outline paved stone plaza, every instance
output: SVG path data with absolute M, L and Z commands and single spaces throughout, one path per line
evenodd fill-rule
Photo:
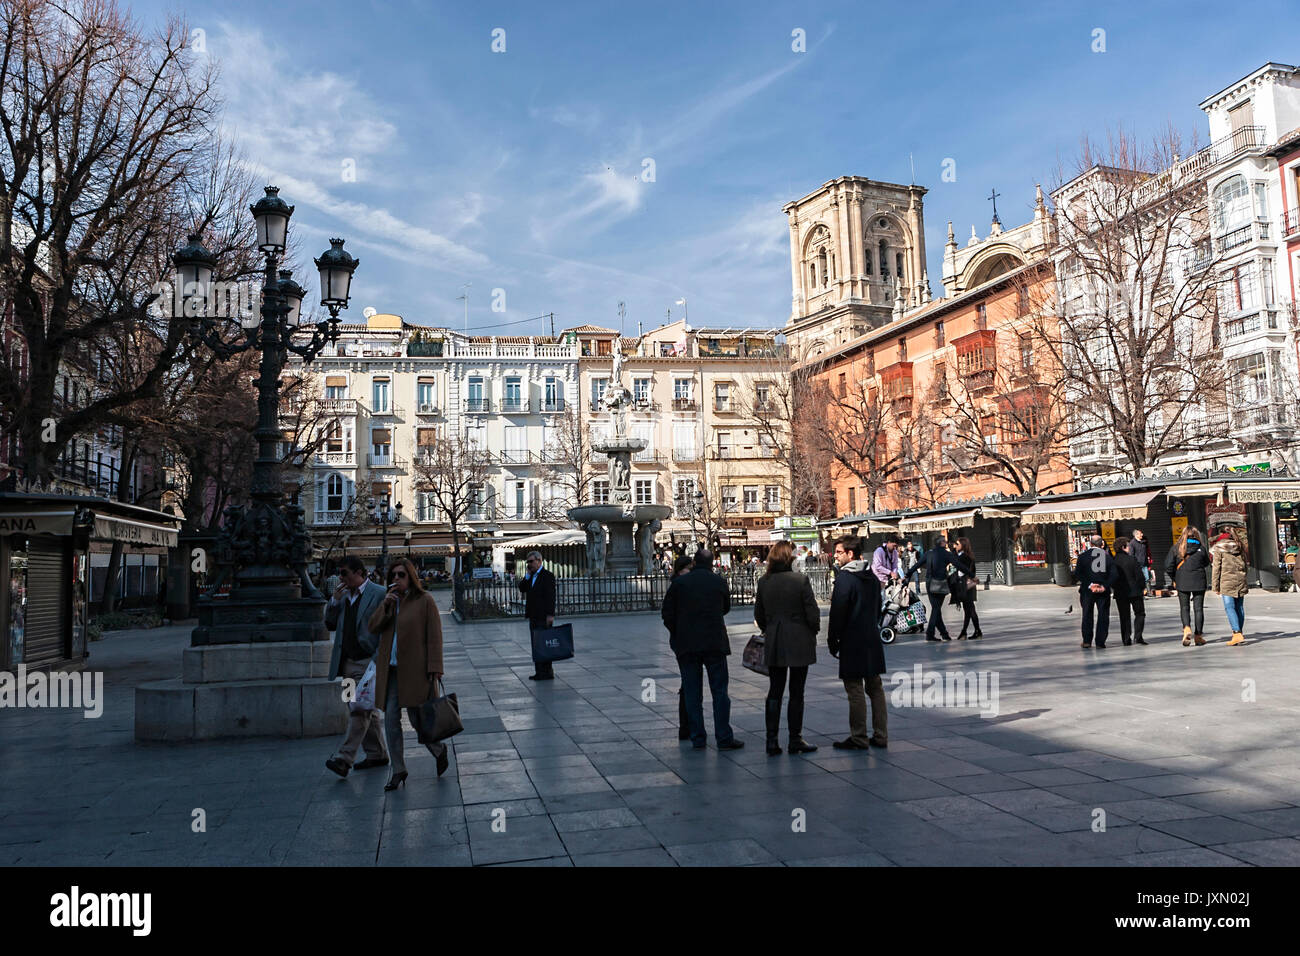
M 447 684 L 459 696 L 467 730 L 454 741 L 451 769 L 438 781 L 431 756 L 406 733 L 410 778 L 402 791 L 383 793 L 388 769 L 354 772 L 343 781 L 323 767 L 337 739 L 222 741 L 187 745 L 138 744 L 132 739 L 134 686 L 178 674 L 188 628 L 114 634 L 93 646 L 89 665 L 105 673 L 106 703 L 101 719 L 53 710 L 0 710 L 0 864 L 43 865 L 781 865 L 1295 865 L 1300 862 L 1300 762 L 1297 758 L 1300 596 L 1252 594 L 1247 600 L 1247 647 L 1227 648 L 1222 609 L 1211 594 L 1205 606 L 1211 645 L 1183 649 L 1175 599 L 1148 601 L 1148 647 L 1122 647 L 1116 623 L 1106 650 L 1081 650 L 1072 591 L 1043 587 L 979 594 L 986 640 L 935 645 L 914 634 L 885 649 L 891 672 L 987 670 L 998 674 L 998 717 L 984 718 L 973 708 L 890 708 L 888 751 L 836 751 L 829 744 L 847 735 L 847 704 L 823 634 L 808 686 L 805 737 L 822 748 L 814 755 L 767 757 L 762 746 L 764 678 L 740 668 L 739 652 L 754 629 L 747 607 L 731 613 L 733 723 L 747 747 L 724 754 L 716 751 L 705 690 L 710 747 L 702 752 L 676 739 L 677 672 L 657 615 L 587 617 L 574 623 L 577 659 L 556 665 L 557 681 L 535 684 L 522 622 L 457 626 L 445 616 Z M 206 813 L 206 833 L 191 829 L 196 807 Z M 655 680 L 655 701 L 642 702 L 645 679 Z

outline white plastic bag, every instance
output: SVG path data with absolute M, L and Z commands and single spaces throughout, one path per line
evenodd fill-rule
M 376 674 L 377 674 L 375 663 L 371 659 L 357 686 L 354 699 L 349 704 L 350 712 L 367 712 L 375 709 Z

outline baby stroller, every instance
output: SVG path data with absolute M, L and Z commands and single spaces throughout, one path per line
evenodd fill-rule
M 882 609 L 880 634 L 882 642 L 886 644 L 892 643 L 898 634 L 907 634 L 916 633 L 926 628 L 926 618 L 923 604 L 913 596 L 905 580 L 888 584 L 884 590 L 884 604 Z

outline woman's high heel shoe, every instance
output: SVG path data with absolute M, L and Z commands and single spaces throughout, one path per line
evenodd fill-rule
M 408 771 L 395 772 L 384 787 L 385 791 L 392 791 L 397 789 L 404 783 L 408 776 Z

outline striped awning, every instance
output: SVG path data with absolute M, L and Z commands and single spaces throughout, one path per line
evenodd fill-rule
M 899 530 L 906 532 L 923 531 L 939 531 L 957 527 L 972 526 L 979 509 L 968 510 L 939 514 L 919 515 L 901 519 L 898 526 Z
M 1144 519 L 1147 515 L 1147 507 L 1151 500 L 1161 493 L 1161 488 L 1139 492 L 1059 501 L 1042 501 L 1026 509 L 1020 516 L 1022 524 L 1037 524 Z

